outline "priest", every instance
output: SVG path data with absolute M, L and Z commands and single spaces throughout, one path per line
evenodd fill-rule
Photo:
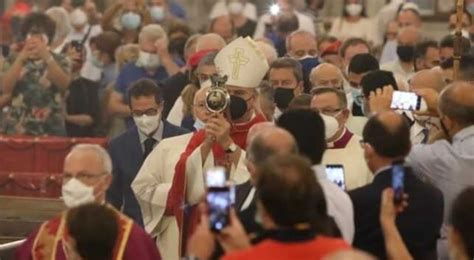
M 247 134 L 249 129 L 255 124 L 266 121 L 263 114 L 259 111 L 257 101 L 258 93 L 256 89 L 259 85 L 269 68 L 264 55 L 250 37 L 244 38 L 240 37 L 232 42 L 219 52 L 215 59 L 215 64 L 220 77 L 227 77 L 225 87 L 230 96 L 230 103 L 226 111 L 222 113 L 214 113 L 208 121 L 203 129 L 195 133 L 187 145 L 176 166 L 172 185 L 168 195 L 165 215 L 175 215 L 180 233 L 180 249 L 183 254 L 187 239 L 194 229 L 198 215 L 195 207 L 205 194 L 204 176 L 207 170 L 217 165 L 226 167 L 228 174 L 228 179 L 235 184 L 239 184 L 248 180 L 249 175 L 245 165 L 245 154 Z
M 143 218 L 145 229 L 152 237 L 156 238 L 156 244 L 162 255 L 163 259 L 179 259 L 179 233 L 175 216 L 164 216 L 168 194 L 172 183 L 175 172 L 175 166 L 193 134 L 189 133 L 179 136 L 165 139 L 157 145 L 144 162 L 132 184 L 132 188 L 140 206 Z M 196 121 L 206 123 L 211 113 L 206 109 L 204 104 L 207 91 L 211 88 L 207 87 L 203 87 L 196 92 L 193 104 L 193 114 Z M 196 129 L 200 128 L 201 123 L 195 125 Z
M 105 193 L 112 180 L 112 163 L 110 157 L 104 148 L 98 145 L 86 144 L 81 144 L 74 147 L 65 160 L 62 193 L 63 200 L 68 208 L 73 208 L 83 205 L 95 202 L 105 204 Z M 40 228 L 29 236 L 25 242 L 17 249 L 15 259 L 22 260 L 32 259 L 37 260 L 63 260 L 70 259 L 64 249 L 67 245 L 63 242 L 68 240 L 68 232 L 66 226 L 69 210 L 66 210 L 58 216 L 42 224 Z M 115 213 L 117 221 L 117 238 L 113 250 L 111 259 L 134 259 L 149 260 L 162 259 L 150 236 L 131 219 L 121 213 L 112 206 L 109 206 Z M 90 241 L 93 248 L 95 241 Z

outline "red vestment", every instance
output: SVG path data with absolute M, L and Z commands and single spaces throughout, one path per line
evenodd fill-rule
M 42 224 L 39 230 L 31 234 L 23 244 L 17 249 L 15 259 L 20 260 L 53 260 L 67 260 L 64 250 L 63 241 L 67 236 L 66 221 L 67 211 L 59 216 Z M 117 211 L 116 211 L 119 229 L 116 245 L 115 245 L 112 259 L 135 259 L 152 260 L 161 259 L 160 255 L 155 244 L 150 237 L 144 230 L 134 223 L 131 219 Z

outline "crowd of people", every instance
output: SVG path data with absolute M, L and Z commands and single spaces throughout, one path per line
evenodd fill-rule
M 26 0 L 17 0 L 1 18 L 0 91 L 0 135 L 24 136 L 102 137 L 110 139 L 105 149 L 97 145 L 81 144 L 74 147 L 64 161 L 62 199 L 68 209 L 33 232 L 17 251 L 17 259 L 277 259 L 474 259 L 474 179 L 471 175 L 474 164 L 474 58 L 472 44 L 474 40 L 474 1 L 466 0 L 461 22 L 453 10 L 446 24 L 446 35 L 439 41 L 428 38 L 420 8 L 410 1 L 392 0 L 383 7 L 377 17 L 367 17 L 365 0 L 345 0 L 341 17 L 330 19 L 330 26 L 320 26 L 320 12 L 327 1 L 307 0 L 305 9 L 298 9 L 294 0 L 276 0 L 269 10 L 260 10 L 248 0 L 219 0 L 209 12 L 209 22 L 205 29 L 195 31 L 183 7 L 173 0 L 116 0 L 101 12 L 96 0 L 58 0 L 42 9 Z M 230 195 L 212 194 L 206 178 L 216 165 L 224 168 L 227 181 L 219 191 L 229 188 Z M 218 198 L 220 229 L 211 228 L 212 198 Z M 221 109 L 216 108 L 216 97 L 224 97 Z M 453 32 L 460 21 L 463 36 Z M 455 46 L 461 55 L 459 62 L 455 61 Z M 232 206 L 226 207 L 228 197 Z

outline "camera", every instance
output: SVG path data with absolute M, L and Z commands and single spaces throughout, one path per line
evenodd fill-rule
M 207 109 L 211 112 L 216 113 L 220 113 L 224 111 L 229 107 L 230 103 L 230 96 L 228 92 L 225 87 L 225 84 L 228 78 L 227 76 L 221 76 L 217 74 L 213 74 L 211 78 L 212 85 L 210 90 L 206 92 L 205 104 Z
M 83 47 L 84 47 L 82 42 L 81 41 L 73 40 L 75 41 L 71 41 L 71 45 L 77 52 L 81 53 L 83 49 Z

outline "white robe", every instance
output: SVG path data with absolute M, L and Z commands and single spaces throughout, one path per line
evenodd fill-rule
M 356 188 L 364 186 L 372 182 L 373 176 L 366 163 L 363 150 L 360 145 L 359 141 L 361 140 L 361 137 L 354 134 L 345 148 L 339 149 L 327 149 L 324 154 L 322 163 L 325 165 L 332 164 L 341 164 L 344 166 L 345 180 L 347 190 L 352 190 Z
M 175 172 L 175 167 L 181 155 L 184 151 L 193 133 L 165 139 L 164 139 L 157 145 L 144 162 L 132 184 L 132 189 L 141 208 L 145 229 L 152 237 L 157 237 L 156 242 L 163 260 L 169 260 L 179 259 L 179 231 L 175 216 L 164 216 L 168 195 L 173 179 Z
M 204 164 L 202 164 L 201 147 L 200 145 L 188 158 L 186 165 L 186 201 L 188 205 L 195 205 L 202 201 L 205 193 L 205 188 L 204 175 L 207 170 L 215 166 L 213 153 L 210 152 Z M 241 155 L 237 167 L 233 163 L 229 179 L 233 185 L 237 185 L 246 182 L 250 176 L 245 163 L 245 151 L 241 149 Z

